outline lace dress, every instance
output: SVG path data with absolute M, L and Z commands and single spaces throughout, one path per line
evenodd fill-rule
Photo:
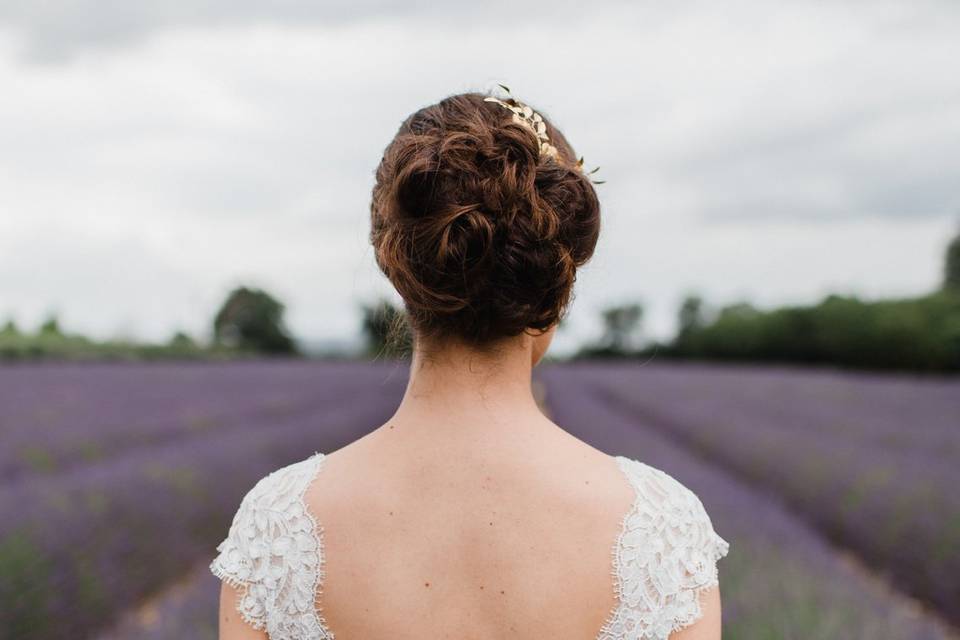
M 697 495 L 662 470 L 619 455 L 614 459 L 634 489 L 633 505 L 624 516 L 612 552 L 612 571 L 616 602 L 596 640 L 667 640 L 670 634 L 696 621 L 701 615 L 698 591 L 718 583 L 717 560 L 728 554 L 729 544 L 714 531 L 709 517 Z M 212 572 L 238 589 L 237 610 L 250 626 L 267 632 L 270 640 L 334 640 L 333 635 L 315 604 L 324 578 L 323 530 L 306 507 L 303 495 L 323 466 L 325 455 L 319 453 L 277 470 L 259 480 L 242 501 L 210 567 Z

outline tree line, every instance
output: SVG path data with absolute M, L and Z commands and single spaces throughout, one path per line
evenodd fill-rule
M 916 297 L 868 301 L 854 296 L 829 295 L 817 304 L 760 309 L 745 301 L 714 308 L 698 295 L 688 295 L 678 307 L 675 336 L 665 341 L 643 340 L 644 305 L 636 301 L 602 309 L 602 335 L 580 348 L 572 358 L 634 358 L 646 361 L 655 358 L 816 364 L 855 368 L 909 370 L 935 372 L 960 371 L 960 234 L 946 247 L 942 284 L 938 290 Z M 11 319 L 0 330 L 0 360 L 75 359 L 239 358 L 272 356 L 299 357 L 306 354 L 284 322 L 285 305 L 262 289 L 240 286 L 230 291 L 211 322 L 211 339 L 204 344 L 180 330 L 164 344 L 146 344 L 121 340 L 97 341 L 63 331 L 56 316 L 52 316 L 34 332 L 22 332 Z M 360 357 L 409 357 L 413 341 L 402 309 L 385 300 L 361 305 L 361 326 L 365 347 Z
M 814 305 L 800 305 L 761 310 L 746 301 L 712 309 L 701 296 L 691 295 L 683 300 L 677 312 L 677 330 L 672 340 L 649 343 L 640 348 L 623 347 L 634 342 L 642 329 L 642 306 L 635 304 L 613 307 L 604 312 L 605 335 L 598 343 L 586 346 L 577 357 L 634 357 L 644 359 L 659 357 L 730 361 L 818 364 L 852 368 L 909 370 L 924 372 L 960 371 L 960 237 L 959 233 L 949 244 L 944 255 L 942 283 L 939 289 L 921 296 L 870 301 L 853 296 L 830 295 Z
M 285 305 L 262 289 L 240 286 L 231 291 L 216 313 L 211 325 L 212 340 L 205 343 L 197 340 L 183 331 L 177 331 L 166 343 L 152 344 L 120 339 L 99 341 L 63 330 L 56 315 L 51 316 L 34 332 L 22 331 L 13 320 L 8 320 L 0 331 L 0 360 L 13 361 L 47 359 L 70 360 L 125 360 L 180 359 L 231 359 L 270 356 L 298 357 L 304 354 L 284 322 Z

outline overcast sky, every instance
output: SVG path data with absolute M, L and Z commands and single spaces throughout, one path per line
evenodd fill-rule
M 960 4 L 949 1 L 806 3 L 739 2 L 466 4 L 315 2 L 177 1 L 36 3 L 0 1 L 0 317 L 11 316 L 28 329 L 56 311 L 66 329 L 95 335 L 164 339 L 180 328 L 201 336 L 228 290 L 239 283 L 265 287 L 288 305 L 288 325 L 304 340 L 348 339 L 358 331 L 360 302 L 395 293 L 377 270 L 367 241 L 369 193 L 379 155 L 407 113 L 452 93 L 504 84 L 553 119 L 591 166 L 600 165 L 603 230 L 595 259 L 580 273 L 568 327 L 557 338 L 558 353 L 599 334 L 598 310 L 619 302 L 644 302 L 650 336 L 670 336 L 679 299 L 695 291 L 716 305 L 749 300 L 760 306 L 815 302 L 830 292 L 868 297 L 919 295 L 938 285 L 944 248 L 960 222 Z

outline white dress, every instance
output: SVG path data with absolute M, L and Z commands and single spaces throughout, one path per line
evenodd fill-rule
M 622 520 L 612 551 L 612 570 L 616 604 L 595 640 L 666 640 L 672 632 L 695 622 L 702 614 L 698 598 L 700 590 L 718 583 L 717 560 L 728 554 L 729 544 L 716 533 L 698 496 L 664 471 L 619 455 L 615 460 L 634 489 L 634 502 Z M 258 481 L 244 497 L 209 569 L 239 590 L 237 610 L 252 627 L 266 631 L 270 640 L 333 640 L 334 636 L 315 604 L 324 576 L 323 528 L 306 508 L 304 494 L 323 466 L 325 455 L 317 452 L 310 457 L 276 470 Z

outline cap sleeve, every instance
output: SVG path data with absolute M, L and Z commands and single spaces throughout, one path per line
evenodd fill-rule
M 700 594 L 704 590 L 719 583 L 717 561 L 729 553 L 729 543 L 714 530 L 711 520 L 698 496 L 692 491 L 667 473 L 635 460 L 622 459 L 624 468 L 636 491 L 636 500 L 630 513 L 625 520 L 615 557 L 621 608 L 615 620 L 617 633 L 610 633 L 610 638 L 636 640 L 666 640 L 670 634 L 695 622 L 702 617 Z
M 271 638 L 328 638 L 323 622 L 315 608 L 315 600 L 322 578 L 322 530 L 308 510 L 303 499 L 304 492 L 319 469 L 324 456 L 318 453 L 308 459 L 277 470 L 259 480 L 243 498 L 235 514 L 226 537 L 216 548 L 218 553 L 209 566 L 213 574 L 238 590 L 236 608 L 244 620 L 257 630 L 267 631 Z

